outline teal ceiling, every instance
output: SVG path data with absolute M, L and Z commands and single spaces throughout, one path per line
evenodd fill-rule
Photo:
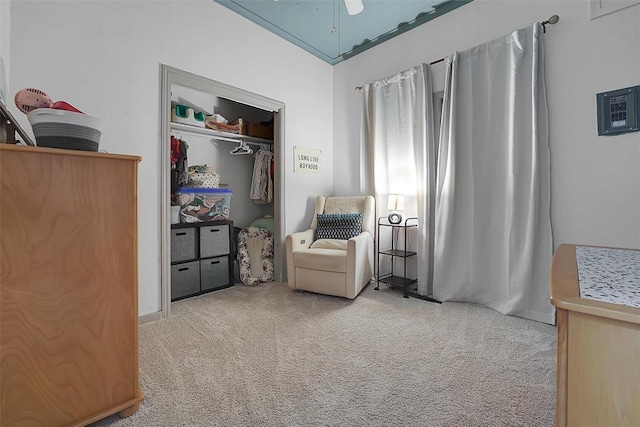
M 342 61 L 472 1 L 473 0 L 363 0 L 364 9 L 361 13 L 352 16 L 348 14 L 343 0 L 215 0 L 215 1 L 304 49 L 332 65 Z

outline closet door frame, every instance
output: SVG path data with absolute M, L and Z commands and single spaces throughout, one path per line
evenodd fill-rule
M 198 75 L 160 63 L 160 140 L 161 150 L 159 171 L 161 179 L 160 192 L 160 247 L 161 309 L 163 318 L 169 317 L 171 313 L 170 228 L 170 153 L 171 87 L 175 84 L 183 86 L 265 110 L 274 112 L 274 139 L 273 148 L 275 164 L 274 177 L 274 255 L 275 281 L 283 282 L 285 270 L 283 252 L 285 236 L 284 231 L 285 200 L 284 173 L 284 127 L 285 107 L 284 103 Z

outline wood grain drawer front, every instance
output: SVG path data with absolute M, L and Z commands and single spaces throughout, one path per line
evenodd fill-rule
M 200 227 L 200 258 L 207 258 L 230 254 L 229 241 L 229 225 L 206 226 Z
M 48 150 L 28 147 L 29 150 L 3 149 L 0 158 L 0 417 L 2 426 L 44 425 L 49 426 L 72 425 L 118 408 L 138 397 L 137 206 L 137 161 L 112 159 L 98 154 L 82 156 L 62 153 L 69 150 Z
M 229 285 L 229 256 L 218 257 L 200 260 L 200 265 L 201 289 L 202 291 L 215 289 Z
M 171 265 L 171 298 L 176 299 L 195 294 L 200 291 L 200 264 L 198 260 L 186 263 Z
M 171 229 L 171 263 L 193 260 L 197 258 L 196 243 L 196 228 L 180 228 L 180 229 Z
M 568 331 L 568 351 L 567 398 L 567 426 L 640 426 L 640 349 L 640 325 L 577 312 L 569 312 Z

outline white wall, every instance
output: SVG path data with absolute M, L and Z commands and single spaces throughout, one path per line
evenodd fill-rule
M 578 243 L 640 248 L 640 132 L 613 137 L 597 137 L 596 93 L 640 84 L 640 4 L 590 21 L 588 1 L 558 1 L 526 0 L 508 1 L 476 0 L 471 3 L 369 50 L 334 67 L 334 192 L 338 194 L 359 192 L 359 136 L 362 94 L 354 93 L 354 87 L 388 76 L 423 62 L 430 62 L 451 54 L 455 50 L 464 50 L 557 14 L 560 18 L 559 23 L 549 26 L 545 37 L 547 86 L 550 115 L 550 136 L 552 171 L 552 219 L 555 243 Z
M 10 17 L 11 7 L 11 0 L 0 0 L 0 67 L 4 67 L 5 77 L 4 75 L 5 81 L 0 80 L 0 85 L 6 83 L 7 85 L 10 77 L 9 73 L 10 61 L 10 47 L 11 21 Z M 6 98 L 5 102 L 8 104 L 9 95 L 5 93 Z M 0 79 L 3 78 L 1 68 L 0 70 Z M 3 88 L 7 89 L 8 87 Z
M 160 289 L 159 206 L 160 202 L 159 149 L 159 63 L 166 64 L 285 103 L 285 218 L 284 227 L 287 232 L 298 229 L 310 222 L 312 195 L 329 193 L 333 187 L 332 105 L 332 67 L 313 56 L 210 0 L 193 0 L 123 1 L 13 0 L 11 15 L 11 70 L 10 95 L 25 87 L 39 88 L 49 94 L 53 100 L 64 100 L 105 122 L 100 148 L 112 152 L 143 156 L 139 171 L 139 313 L 143 315 L 160 310 Z M 321 149 L 326 157 L 322 173 L 318 175 L 293 175 L 293 144 Z M 30 129 L 26 117 L 13 108 L 23 126 Z

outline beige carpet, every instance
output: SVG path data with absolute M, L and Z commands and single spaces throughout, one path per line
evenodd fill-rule
M 113 416 L 95 424 L 101 426 L 512 426 L 553 426 L 555 411 L 555 327 L 502 314 L 481 306 L 461 303 L 434 304 L 414 298 L 404 299 L 399 292 L 383 287 L 376 292 L 370 284 L 355 301 L 306 293 L 291 292 L 286 285 L 274 283 L 252 288 L 239 286 L 174 303 L 171 318 L 144 325 L 140 328 L 140 379 L 145 398 L 138 413 L 126 420 Z

